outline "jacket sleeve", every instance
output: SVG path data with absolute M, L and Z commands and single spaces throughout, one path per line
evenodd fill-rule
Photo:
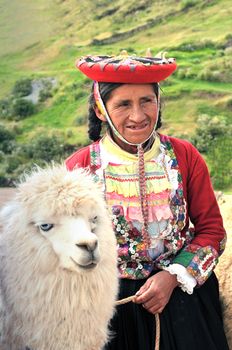
M 183 265 L 187 270 L 196 280 L 198 285 L 202 285 L 212 272 L 218 261 L 218 257 L 223 251 L 225 247 L 226 235 L 225 231 L 223 227 L 223 223 L 219 208 L 216 200 L 205 161 L 196 149 L 190 144 L 186 142 L 185 155 L 185 160 L 186 166 L 184 170 L 182 163 L 182 177 L 185 177 L 185 185 L 186 191 L 185 195 L 187 203 L 187 209 L 189 217 L 194 227 L 194 236 L 190 243 L 186 245 L 174 259 L 172 263 L 177 263 Z M 181 162 L 183 162 L 183 154 L 181 154 L 182 159 Z
M 79 150 L 78 150 L 66 159 L 65 162 L 66 168 L 70 171 L 78 167 L 85 168 L 89 167 L 90 163 L 90 153 L 89 146 L 82 148 Z

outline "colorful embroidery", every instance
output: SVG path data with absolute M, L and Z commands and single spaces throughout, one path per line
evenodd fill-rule
M 224 252 L 226 244 L 227 238 L 226 234 L 225 237 L 220 241 L 219 246 L 219 256 Z
M 99 177 L 96 172 L 100 167 L 101 165 L 100 152 L 99 148 L 99 144 L 95 143 L 94 143 L 90 145 L 90 163 L 91 173 L 95 182 L 99 182 Z
M 140 279 L 147 277 L 154 268 L 162 269 L 170 265 L 176 259 L 185 266 L 190 274 L 195 277 L 199 285 L 207 279 L 217 262 L 218 253 L 212 247 L 202 247 L 190 243 L 195 234 L 193 229 L 184 231 L 186 216 L 186 205 L 183 193 L 183 183 L 176 157 L 168 137 L 160 135 L 160 153 L 150 160 L 146 159 L 145 175 L 146 173 L 147 198 L 149 205 L 149 232 L 152 244 L 151 249 L 147 250 L 141 235 L 142 220 L 139 196 L 138 178 L 136 162 L 131 161 L 132 154 L 128 156 L 123 164 L 108 163 L 105 169 L 101 169 L 100 149 L 98 144 L 94 144 L 97 148 L 91 150 L 91 167 L 93 167 L 96 180 L 103 182 L 107 203 L 111 214 L 118 245 L 118 270 L 121 278 Z M 223 250 L 225 241 L 221 241 L 221 250 Z
M 191 245 L 186 248 L 186 251 L 191 251 L 195 253 L 193 258 L 190 263 L 187 267 L 187 271 L 197 280 L 198 284 L 199 285 L 201 285 L 205 282 L 212 272 L 212 271 L 216 265 L 218 260 L 218 254 L 215 249 L 209 246 L 205 247 L 201 247 L 193 245 L 191 248 Z
M 153 261 L 149 256 L 147 251 L 146 246 L 142 239 L 141 233 L 134 227 L 127 222 L 124 216 L 123 207 L 115 205 L 112 209 L 113 216 L 112 217 L 113 221 L 113 225 L 115 232 L 117 240 L 118 246 L 118 267 L 120 275 L 123 278 L 141 279 L 150 274 L 153 269 Z

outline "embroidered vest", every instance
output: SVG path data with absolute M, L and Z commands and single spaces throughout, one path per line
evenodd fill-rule
M 182 248 L 186 240 L 186 233 L 181 232 L 185 226 L 186 212 L 186 208 L 183 190 L 182 178 L 174 151 L 168 137 L 164 135 L 160 136 L 161 152 L 156 161 L 152 160 L 146 164 L 145 171 L 146 182 L 148 190 L 149 219 L 150 225 L 149 233 L 153 239 L 156 248 L 155 257 L 152 258 L 150 253 L 142 239 L 140 219 L 140 210 L 138 196 L 129 187 L 135 184 L 132 183 L 138 181 L 138 175 L 125 165 L 109 164 L 105 170 L 104 175 L 105 194 L 113 225 L 118 245 L 118 267 L 120 278 L 138 279 L 142 279 L 150 275 L 153 269 L 159 269 L 169 265 L 174 257 L 175 253 Z M 100 148 L 99 144 L 92 144 L 90 147 L 90 167 L 96 181 L 100 180 L 97 171 L 101 166 Z M 161 226 L 158 230 L 155 226 Z M 154 170 L 151 168 L 154 163 Z

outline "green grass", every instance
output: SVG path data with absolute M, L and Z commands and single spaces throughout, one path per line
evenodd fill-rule
M 30 0 L 25 0 L 21 1 L 15 0 L 7 1 L 9 0 L 0 0 L 0 8 L 2 9 L 0 17 L 1 23 L 0 39 L 1 45 L 1 55 L 18 52 L 39 42 L 47 39 L 53 34 L 57 27 L 56 14 L 58 10 L 58 6 L 51 0 L 42 0 L 34 2 Z

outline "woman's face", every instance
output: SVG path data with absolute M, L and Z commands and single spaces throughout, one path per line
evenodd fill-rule
M 157 121 L 157 98 L 151 84 L 124 84 L 111 92 L 110 97 L 106 103 L 106 108 L 113 123 L 118 132 L 129 142 L 135 144 L 139 144 L 145 142 L 151 134 Z M 114 134 L 114 138 L 118 145 L 129 152 L 131 151 L 131 147 L 119 139 Z M 105 121 L 105 117 L 101 116 L 101 120 Z

